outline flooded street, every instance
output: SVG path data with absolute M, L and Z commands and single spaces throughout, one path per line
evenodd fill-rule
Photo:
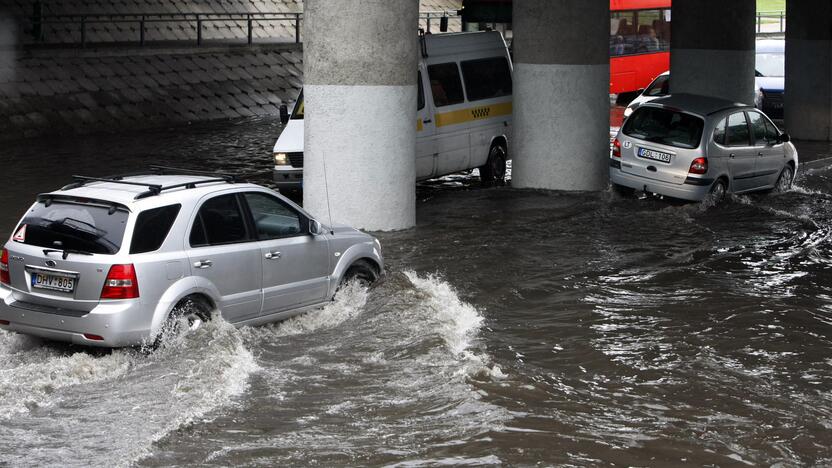
M 720 207 L 623 198 L 611 192 L 574 194 L 480 187 L 475 176 L 454 176 L 418 187 L 417 228 L 382 235 L 388 278 L 371 290 L 350 286 L 327 308 L 282 323 L 238 330 L 217 320 L 189 336 L 174 338 L 153 354 L 136 349 L 97 351 L 0 332 L 0 466 L 274 466 L 599 465 L 634 466 L 832 465 L 832 170 L 820 167 L 799 173 L 796 187 L 790 193 L 733 197 Z M 269 185 L 271 148 L 281 128 L 275 120 L 243 120 L 127 135 L 9 143 L 0 152 L 4 189 L 0 195 L 0 233 L 7 237 L 35 194 L 69 183 L 71 173 L 97 176 L 138 170 L 152 163 L 230 172 Z

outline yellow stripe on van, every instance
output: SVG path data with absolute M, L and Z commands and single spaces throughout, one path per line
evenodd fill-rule
M 440 114 L 436 114 L 436 126 L 439 127 L 461 124 L 478 120 L 483 120 L 496 117 L 508 115 L 512 114 L 513 107 L 512 102 L 503 103 L 477 107 L 454 111 Z
M 423 124 L 423 122 L 421 118 L 417 119 L 417 132 L 422 131 L 424 127 Z

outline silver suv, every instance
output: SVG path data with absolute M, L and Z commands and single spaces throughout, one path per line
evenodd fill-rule
M 235 182 L 232 177 L 155 167 L 150 174 L 99 179 L 76 176 L 76 182 L 57 191 L 39 195 L 4 246 L 0 263 L 0 329 L 86 345 L 109 347 L 140 345 L 159 336 L 161 330 L 186 313 L 189 326 L 199 325 L 217 308 L 225 320 L 236 325 L 255 325 L 280 320 L 331 301 L 340 283 L 354 277 L 372 283 L 383 271 L 382 248 L 377 239 L 348 227 L 324 227 L 294 203 L 262 186 Z
M 711 195 L 719 201 L 727 192 L 740 193 L 773 189 L 784 191 L 791 187 L 798 167 L 798 154 L 788 135 L 780 131 L 763 113 L 751 106 L 700 96 L 678 94 L 642 104 L 625 122 L 614 141 L 610 159 L 610 176 L 613 186 L 624 193 L 636 190 L 692 201 L 700 201 Z

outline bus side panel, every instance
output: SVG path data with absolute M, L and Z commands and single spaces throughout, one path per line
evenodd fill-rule
M 615 94 L 636 91 L 647 87 L 655 77 L 668 70 L 670 66 L 670 52 L 665 52 L 625 56 L 610 58 L 610 93 Z

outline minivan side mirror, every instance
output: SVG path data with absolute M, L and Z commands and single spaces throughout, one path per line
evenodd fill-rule
M 784 132 L 782 133 L 781 133 L 778 139 L 779 142 L 782 143 L 790 142 L 791 140 L 790 136 L 788 133 Z
M 286 125 L 290 119 L 287 105 L 285 104 L 281 104 L 279 108 L 280 116 L 280 120 L 283 125 Z
M 315 236 L 320 235 L 323 233 L 323 229 L 321 223 L 316 220 L 310 219 L 309 222 L 309 234 Z

